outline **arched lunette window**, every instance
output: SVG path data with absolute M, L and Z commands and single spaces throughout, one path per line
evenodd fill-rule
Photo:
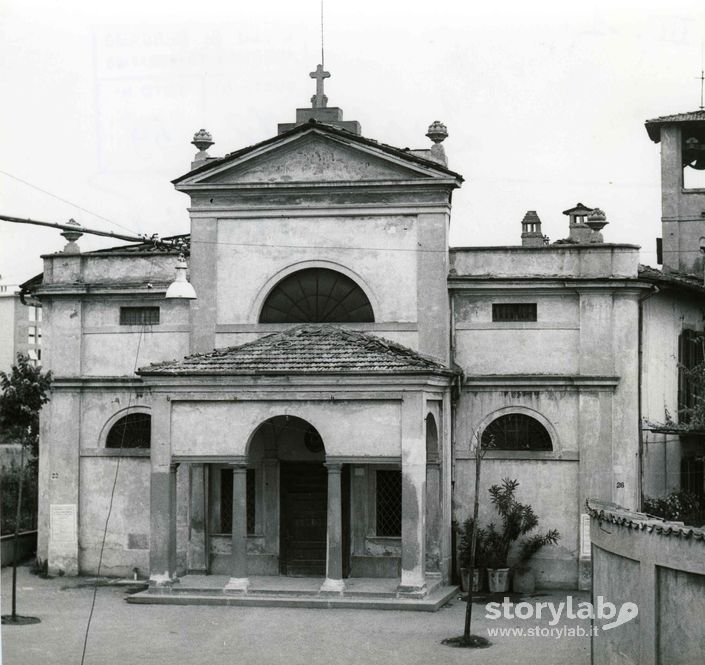
M 512 413 L 498 417 L 489 424 L 482 433 L 481 441 L 482 447 L 500 450 L 516 450 L 553 451 L 553 446 L 549 433 L 543 425 L 536 419 L 521 413 Z
M 106 447 L 122 449 L 129 448 L 136 448 L 149 449 L 151 444 L 151 415 L 143 413 L 131 413 L 121 418 L 113 425 L 108 433 L 106 440 Z
M 370 302 L 363 290 L 350 278 L 339 272 L 324 268 L 309 268 L 292 273 L 284 278 L 275 286 L 267 297 L 260 313 L 260 323 L 308 323 L 374 322 L 374 316 Z

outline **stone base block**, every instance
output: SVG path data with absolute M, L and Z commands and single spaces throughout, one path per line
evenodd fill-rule
M 588 591 L 592 589 L 592 567 L 591 558 L 587 557 L 580 557 L 578 567 L 578 590 Z
M 320 588 L 320 594 L 333 594 L 337 595 L 342 594 L 345 588 L 345 582 L 341 579 L 334 579 L 326 578 Z
M 397 598 L 424 598 L 427 594 L 428 590 L 426 584 L 421 585 L 423 586 L 411 586 L 399 585 L 397 588 Z
M 249 578 L 232 578 L 232 576 L 226 585 L 223 590 L 224 593 L 229 594 L 240 594 L 247 593 L 249 586 Z

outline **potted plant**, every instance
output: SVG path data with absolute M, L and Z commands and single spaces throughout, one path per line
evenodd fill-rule
M 558 531 L 554 529 L 542 534 L 536 534 L 523 542 L 521 546 L 519 560 L 513 570 L 513 591 L 516 593 L 533 593 L 535 590 L 535 576 L 533 571 L 528 564 L 530 559 L 538 550 L 547 545 L 556 544 L 560 536 Z
M 472 539 L 474 523 L 472 518 L 467 518 L 460 530 L 460 540 L 458 553 L 460 566 L 461 578 L 461 587 L 462 591 L 468 591 L 469 587 L 469 573 L 471 562 Z M 485 545 L 486 533 L 484 529 L 480 528 L 477 531 L 476 542 L 475 565 L 473 571 L 473 585 L 472 590 L 476 592 L 480 590 L 481 571 L 486 565 L 486 558 Z
M 509 577 L 510 569 L 508 563 L 509 553 L 513 544 L 538 526 L 538 519 L 530 505 L 519 503 L 515 498 L 515 492 L 520 483 L 516 480 L 503 479 L 501 485 L 493 485 L 489 490 L 491 500 L 501 519 L 501 524 L 490 523 L 486 529 L 484 541 L 488 571 L 489 588 L 490 592 L 506 592 L 509 588 Z M 550 530 L 546 534 L 533 536 L 524 541 L 521 546 L 520 561 L 524 562 L 523 570 L 528 559 L 544 545 L 555 543 L 560 536 L 557 530 Z

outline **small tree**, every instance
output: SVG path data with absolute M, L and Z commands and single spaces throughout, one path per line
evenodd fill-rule
M 21 617 L 16 614 L 16 604 L 17 547 L 21 518 L 25 451 L 29 453 L 29 463 L 32 477 L 36 478 L 37 469 L 39 434 L 39 413 L 42 407 L 49 399 L 47 394 L 51 380 L 51 372 L 43 373 L 40 368 L 32 365 L 27 356 L 17 354 L 17 364 L 13 366 L 10 373 L 0 372 L 0 386 L 2 390 L 0 397 L 0 426 L 11 438 L 19 441 L 22 446 L 18 479 L 14 541 L 12 588 L 12 614 L 3 616 L 2 623 L 32 623 L 38 621 L 33 617 Z
M 38 457 L 39 427 L 39 413 L 42 407 L 49 399 L 48 395 L 51 379 L 51 372 L 42 372 L 40 367 L 33 366 L 27 356 L 18 353 L 16 363 L 9 373 L 0 372 L 0 387 L 3 391 L 0 395 L 0 426 L 11 438 L 19 441 L 23 446 L 27 447 L 30 454 L 30 462 L 35 464 Z

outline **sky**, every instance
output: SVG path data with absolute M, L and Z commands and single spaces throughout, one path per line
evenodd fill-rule
M 583 2 L 492 2 L 364 0 L 324 0 L 324 41 L 329 105 L 343 108 L 346 120 L 359 120 L 364 136 L 403 148 L 431 147 L 425 133 L 432 120 L 445 122 L 450 136 L 444 143 L 450 167 L 466 178 L 452 200 L 451 243 L 457 246 L 520 243 L 520 222 L 526 210 L 536 210 L 551 241 L 567 236 L 567 218 L 560 213 L 579 201 L 607 212 L 606 241 L 642 245 L 642 262 L 656 266 L 655 239 L 660 233 L 660 147 L 647 139 L 644 120 L 699 108 L 705 25 L 705 3 L 699 0 L 664 3 L 622 0 Z M 167 235 L 189 232 L 188 197 L 175 191 L 170 181 L 188 171 L 195 149 L 190 144 L 194 131 L 206 127 L 216 140 L 209 154 L 219 156 L 276 135 L 277 123 L 294 121 L 296 107 L 308 106 L 316 85 L 309 76 L 321 59 L 321 0 L 239 2 L 130 0 L 107 4 L 77 0 L 2 0 L 0 7 L 0 214 L 64 223 L 71 217 L 88 227 L 117 232 Z M 41 271 L 40 254 L 59 251 L 65 243 L 56 230 L 0 222 L 0 281 L 16 285 Z M 79 243 L 84 251 L 114 245 L 116 241 L 84 236 Z

